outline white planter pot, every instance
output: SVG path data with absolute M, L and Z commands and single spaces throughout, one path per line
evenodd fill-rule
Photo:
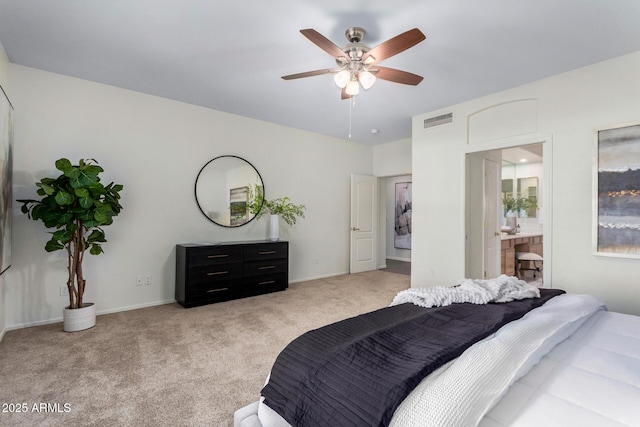
M 74 309 L 64 308 L 63 315 L 63 328 L 65 332 L 74 332 L 88 329 L 96 325 L 96 312 L 94 303 L 84 303 L 83 308 Z
M 279 215 L 271 215 L 270 218 L 270 233 L 269 240 L 272 241 L 278 241 L 279 239 Z

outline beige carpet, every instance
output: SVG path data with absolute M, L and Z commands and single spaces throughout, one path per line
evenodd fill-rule
M 380 271 L 373 271 L 293 284 L 287 291 L 189 309 L 184 309 L 176 303 L 144 309 L 99 316 L 96 327 L 86 331 L 71 333 L 62 332 L 62 324 L 55 324 L 7 332 L 0 346 L 0 404 L 26 404 L 27 413 L 0 413 L 0 426 L 229 426 L 233 424 L 233 412 L 240 407 L 257 400 L 260 390 L 276 356 L 289 341 L 308 330 L 336 321 L 387 306 L 397 292 L 410 286 L 410 276 Z M 34 409 L 45 409 L 49 412 L 35 412 Z

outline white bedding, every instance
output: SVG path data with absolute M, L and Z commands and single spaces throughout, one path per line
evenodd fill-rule
M 483 427 L 514 426 L 525 427 L 542 426 L 549 427 L 574 425 L 583 427 L 630 426 L 640 426 L 640 317 L 610 312 L 599 312 L 594 315 L 571 337 L 553 349 L 530 372 L 515 383 L 504 398 L 487 414 L 479 425 Z
M 640 317 L 605 312 L 603 304 L 593 297 L 582 295 L 562 295 L 504 327 L 495 334 L 469 348 L 464 354 L 424 379 L 398 408 L 390 424 L 395 427 L 437 425 L 494 427 L 513 426 L 563 426 L 572 425 L 589 426 L 640 425 Z M 235 417 L 235 427 L 287 427 L 286 421 L 261 402 L 239 410 Z

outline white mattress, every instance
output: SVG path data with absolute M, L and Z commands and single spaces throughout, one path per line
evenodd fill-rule
M 463 355 L 423 381 L 396 411 L 392 424 L 400 426 L 449 425 L 478 425 L 482 427 L 526 426 L 640 426 L 640 317 L 602 311 L 602 305 L 592 301 L 593 297 L 577 296 L 582 299 L 571 316 L 565 309 L 540 315 L 540 327 L 530 326 L 527 318 L 538 309 L 467 350 Z M 236 427 L 256 426 L 271 427 L 289 426 L 282 418 L 261 402 L 236 411 L 234 419 Z M 523 333 L 540 336 L 540 344 L 530 345 L 530 339 L 514 341 L 513 337 Z M 574 296 L 566 295 L 552 299 L 559 303 Z M 489 355 L 490 360 L 467 365 Z M 507 351 L 508 342 L 521 341 Z M 464 419 L 458 415 L 466 411 Z M 443 381 L 452 381 L 448 387 Z
M 501 400 L 483 419 L 479 425 L 483 427 L 514 426 L 542 426 L 549 427 L 574 425 L 583 427 L 630 426 L 640 426 L 640 317 L 610 312 L 597 312 L 578 331 L 547 354 L 530 372 L 515 383 Z

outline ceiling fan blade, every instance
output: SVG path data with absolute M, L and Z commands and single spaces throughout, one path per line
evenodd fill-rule
M 379 79 L 390 81 L 403 84 L 412 85 L 418 85 L 423 79 L 423 77 L 415 74 L 404 71 L 386 67 L 377 66 L 373 66 L 368 71 L 372 73 Z
M 340 70 L 338 70 L 334 68 L 329 68 L 331 69 L 324 69 L 305 72 L 294 74 L 284 76 L 280 77 L 285 80 L 289 80 L 302 78 L 314 76 L 319 75 L 334 73 Z
M 299 31 L 312 42 L 322 49 L 330 55 L 336 58 L 342 57 L 346 58 L 346 54 L 342 51 L 342 49 L 336 45 L 324 36 L 318 32 L 312 29 L 304 29 Z
M 367 63 L 376 63 L 402 52 L 410 48 L 426 39 L 426 37 L 419 29 L 415 28 L 390 39 L 377 46 L 364 54 L 362 60 Z M 369 61 L 366 60 L 370 57 Z

